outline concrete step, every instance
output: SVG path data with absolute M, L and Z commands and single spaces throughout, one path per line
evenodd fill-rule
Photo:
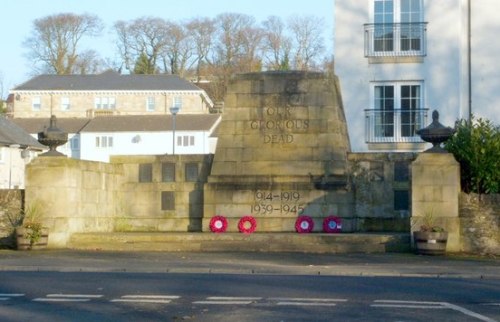
M 355 233 L 331 234 L 313 233 L 309 234 L 287 233 L 255 233 L 251 234 L 231 233 L 217 234 L 213 233 L 157 232 L 121 232 L 117 233 L 76 233 L 72 235 L 67 248 L 85 250 L 132 251 L 155 251 L 178 252 L 182 251 L 205 252 L 245 251 L 250 252 L 293 252 L 316 253 L 373 253 L 396 252 L 406 252 L 410 250 L 410 235 L 399 233 Z

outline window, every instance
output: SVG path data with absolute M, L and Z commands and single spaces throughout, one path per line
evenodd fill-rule
M 194 146 L 195 144 L 195 138 L 194 136 L 190 136 L 184 135 L 186 136 L 177 136 L 177 146 L 183 146 L 185 147 L 190 146 Z
M 371 57 L 388 56 L 425 56 L 425 50 L 426 24 L 423 20 L 423 7 L 422 0 L 373 0 L 373 24 L 365 24 L 365 56 Z
M 41 98 L 39 97 L 33 97 L 32 100 L 32 110 L 35 111 L 40 111 L 41 109 Z
M 146 110 L 149 112 L 155 111 L 155 97 L 147 97 L 146 102 Z
M 95 109 L 115 109 L 116 105 L 116 101 L 114 97 L 95 97 Z
M 182 97 L 177 96 L 173 98 L 173 107 L 182 108 Z
M 146 164 L 139 164 L 139 182 L 152 182 L 152 164 L 148 163 Z
M 188 182 L 194 182 L 198 181 L 198 163 L 186 163 L 185 168 L 185 181 Z
M 66 111 L 70 109 L 70 102 L 69 97 L 62 97 L 61 100 L 61 109 L 62 111 Z
M 111 136 L 97 136 L 96 139 L 96 147 L 99 148 L 109 148 L 113 147 L 113 137 Z
M 424 126 L 424 119 L 426 115 L 426 110 L 422 108 L 423 102 L 423 87 L 421 82 L 406 82 L 394 83 L 385 82 L 381 83 L 376 83 L 372 86 L 373 110 L 367 110 L 367 134 L 374 137 L 367 138 L 367 142 L 373 142 L 374 138 L 391 138 L 383 142 L 412 142 L 418 138 L 416 131 Z M 411 140 L 404 138 L 412 138 Z
M 173 191 L 162 191 L 161 194 L 161 210 L 165 211 L 166 210 L 175 210 L 175 195 Z
M 175 182 L 175 163 L 162 163 L 162 182 Z

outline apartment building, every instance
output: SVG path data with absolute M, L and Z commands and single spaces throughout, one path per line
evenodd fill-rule
M 500 123 L 500 78 L 499 73 L 500 42 L 494 41 L 500 33 L 500 21 L 497 16 L 499 4 L 496 0 L 335 0 L 335 72 L 339 76 L 351 143 L 353 151 L 422 151 L 426 146 L 416 134 L 417 130 L 431 123 L 431 112 L 436 109 L 440 114 L 440 122 L 451 127 L 457 119 L 464 118 L 468 119 L 470 114 Z

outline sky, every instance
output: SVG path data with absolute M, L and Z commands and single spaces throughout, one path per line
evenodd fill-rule
M 254 17 L 258 23 L 273 15 L 281 17 L 285 20 L 292 15 L 312 15 L 324 19 L 325 24 L 324 41 L 329 51 L 333 51 L 333 15 L 334 0 L 309 0 L 305 1 L 291 0 L 139 0 L 4 0 L 0 2 L 0 11 L 2 15 L 0 22 L 0 39 L 1 43 L 0 58 L 0 85 L 4 85 L 2 95 L 4 99 L 9 90 L 27 81 L 32 77 L 30 63 L 26 56 L 27 50 L 22 44 L 31 34 L 34 20 L 55 14 L 71 12 L 77 14 L 89 13 L 97 15 L 105 24 L 101 39 L 93 39 L 85 44 L 81 49 L 92 49 L 100 53 L 103 58 L 114 58 L 115 48 L 113 41 L 112 25 L 119 20 L 130 21 L 140 17 L 148 16 L 159 17 L 167 20 L 180 21 L 197 17 L 206 17 L 213 18 L 218 14 L 227 12 L 246 14 Z

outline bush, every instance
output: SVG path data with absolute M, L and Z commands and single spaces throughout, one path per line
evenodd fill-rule
M 490 120 L 484 120 L 480 118 L 476 120 L 473 116 L 471 122 L 463 119 L 456 122 L 456 134 L 445 143 L 445 149 L 454 154 L 461 167 L 461 180 L 462 190 L 468 193 L 472 192 L 479 193 L 499 193 L 500 189 L 500 127 L 495 125 Z

